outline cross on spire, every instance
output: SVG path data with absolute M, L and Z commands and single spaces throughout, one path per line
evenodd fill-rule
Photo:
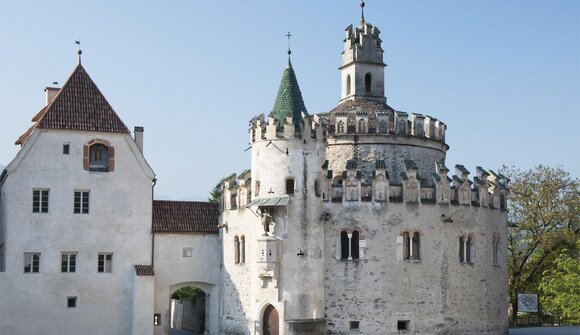
M 291 45 L 290 44 L 292 35 L 291 35 L 289 31 L 285 36 L 288 38 L 288 52 L 287 50 L 288 56 L 288 63 L 290 64 L 291 47 Z

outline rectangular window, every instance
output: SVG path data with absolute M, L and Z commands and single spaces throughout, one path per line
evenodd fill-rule
M 397 330 L 409 331 L 410 329 L 410 321 L 408 320 L 398 320 L 397 323 Z
M 64 253 L 65 252 L 61 253 L 61 272 L 66 273 L 72 273 L 76 272 L 76 253 L 72 253 L 68 252 Z
M 63 143 L 63 154 L 65 155 L 69 155 L 70 151 L 70 145 L 69 143 L 65 143 L 64 145 Z
M 24 253 L 24 273 L 37 273 L 39 272 L 40 260 L 40 253 Z
M 0 272 L 5 272 L 5 243 L 0 243 Z
M 75 191 L 74 194 L 74 213 L 77 214 L 88 214 L 89 212 L 89 191 Z
M 33 204 L 32 209 L 33 213 L 48 213 L 49 195 L 49 190 L 45 189 L 35 189 L 37 190 L 33 190 Z
M 73 297 L 67 297 L 67 308 L 76 308 L 77 306 L 77 297 L 75 296 Z
M 360 325 L 359 321 L 350 321 L 349 327 L 350 325 L 350 330 L 358 330 L 360 329 Z
M 182 257 L 192 257 L 193 248 L 192 250 L 192 248 L 182 248 Z
M 112 271 L 112 260 L 113 254 L 111 253 L 100 253 L 102 254 L 98 254 L 98 272 L 101 273 L 111 273 Z

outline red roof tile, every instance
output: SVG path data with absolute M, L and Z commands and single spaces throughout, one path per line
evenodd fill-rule
M 41 111 L 35 118 L 39 117 L 37 127 L 42 128 L 110 132 L 114 132 L 129 133 L 128 129 L 110 105 L 81 64 L 79 64 L 68 79 L 44 112 Z
M 184 232 L 193 232 L 218 233 L 218 219 L 219 215 L 218 208 L 218 204 L 214 203 L 204 202 L 176 201 L 169 201 L 155 200 L 153 204 L 153 231 L 170 233 L 175 232 L 179 233 Z
M 153 268 L 153 266 L 149 265 L 135 265 L 135 271 L 137 276 L 154 276 L 155 274 Z

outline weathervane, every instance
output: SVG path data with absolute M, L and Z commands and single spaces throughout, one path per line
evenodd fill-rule
M 75 43 L 76 44 L 78 45 L 78 59 L 80 65 L 81 63 L 81 58 L 82 52 L 81 47 L 81 43 L 80 39 L 78 40 L 76 40 Z
M 361 24 L 364 24 L 365 20 L 364 19 L 364 10 L 365 4 L 364 0 L 361 0 L 360 6 L 361 8 Z

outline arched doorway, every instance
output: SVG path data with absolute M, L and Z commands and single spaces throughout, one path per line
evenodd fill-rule
M 279 335 L 279 316 L 278 312 L 274 306 L 270 305 L 264 310 L 263 321 L 263 335 Z
M 170 334 L 185 334 L 192 335 L 203 334 L 206 329 L 206 295 L 204 291 L 196 287 L 190 286 L 185 286 L 178 289 L 171 294 L 171 304 L 170 308 L 171 314 Z

